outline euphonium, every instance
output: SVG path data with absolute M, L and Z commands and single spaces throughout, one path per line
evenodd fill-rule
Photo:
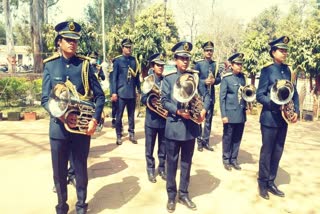
M 245 86 L 240 86 L 238 93 L 247 103 L 247 108 L 251 110 L 253 106 L 252 107 L 254 100 L 255 102 L 256 96 L 256 87 L 254 85 L 250 84 L 249 84 Z
M 152 74 L 146 77 L 145 76 L 144 82 L 142 88 L 142 92 L 145 94 L 149 93 L 146 103 L 148 108 L 156 113 L 162 117 L 166 119 L 167 117 L 168 111 L 165 109 L 163 107 L 160 101 L 160 89 L 155 83 L 155 79 L 154 74 Z M 155 99 L 156 99 L 156 103 L 151 101 Z
M 64 125 L 67 131 L 73 133 L 82 134 L 86 135 L 86 130 L 87 132 L 89 122 L 91 121 L 95 112 L 95 104 L 91 102 L 87 101 L 83 101 L 79 99 L 76 95 L 71 95 L 69 88 L 63 83 L 59 83 L 52 89 L 50 97 L 48 102 L 49 108 L 51 115 L 55 117 L 59 117 L 63 116 L 64 120 Z M 101 127 L 101 122 L 102 124 L 104 119 L 103 116 L 100 122 L 99 121 L 98 127 Z
M 201 112 L 203 108 L 203 103 L 201 98 L 197 92 L 197 79 L 198 78 L 193 75 L 188 73 L 184 73 L 177 79 L 175 85 L 174 83 L 173 92 L 173 97 L 179 102 L 184 105 L 184 108 L 189 111 L 191 117 L 190 119 L 194 122 L 198 124 L 202 124 L 199 121 Z
M 294 87 L 291 81 L 283 79 L 284 80 L 277 80 L 272 86 L 270 92 L 270 99 L 275 103 L 279 105 L 281 105 L 281 110 L 282 116 L 287 123 L 291 123 L 293 120 L 295 108 L 294 110 L 294 104 L 292 100 L 292 98 L 294 94 Z

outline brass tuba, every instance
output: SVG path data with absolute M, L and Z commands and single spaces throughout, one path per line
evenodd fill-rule
M 281 110 L 282 116 L 287 123 L 291 123 L 293 120 L 295 108 L 294 110 L 294 104 L 292 100 L 292 98 L 294 94 L 294 87 L 291 81 L 283 79 L 282 80 L 278 80 L 272 85 L 270 93 L 270 99 L 275 103 L 279 105 L 281 105 Z
M 148 95 L 146 103 L 148 108 L 156 113 L 162 117 L 166 119 L 168 114 L 168 111 L 165 109 L 163 107 L 160 100 L 160 96 L 161 92 L 159 87 L 155 84 L 155 78 L 154 74 L 152 74 L 144 78 L 144 80 L 142 88 L 142 92 L 145 94 L 149 93 L 150 91 L 150 94 Z M 155 99 L 156 99 L 156 103 L 151 101 Z
M 201 98 L 197 92 L 197 86 L 198 84 L 197 79 L 198 81 L 197 76 L 188 73 L 184 73 L 177 79 L 174 85 L 173 90 L 173 96 L 176 100 L 182 104 L 187 111 L 189 111 L 191 117 L 190 119 L 194 122 L 198 124 L 202 124 L 199 122 L 200 114 L 203 108 L 203 103 Z
M 250 84 L 249 84 L 245 86 L 240 86 L 238 93 L 238 95 L 244 99 L 247 103 L 247 108 L 251 110 L 253 106 L 253 103 L 256 99 L 256 87 L 254 85 Z
M 70 89 L 63 83 L 58 83 L 52 90 L 48 103 L 48 107 L 52 116 L 59 117 L 63 116 L 64 120 L 64 125 L 67 131 L 78 134 L 82 134 L 86 135 L 86 130 L 87 132 L 89 122 L 93 119 L 93 115 L 95 112 L 95 104 L 91 102 L 87 101 L 80 100 L 78 96 L 71 94 Z M 100 122 L 99 121 L 98 127 L 101 128 L 104 120 L 103 116 Z

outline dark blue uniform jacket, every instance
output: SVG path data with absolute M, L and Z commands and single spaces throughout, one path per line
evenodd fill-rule
M 285 121 L 282 117 L 280 109 L 280 106 L 276 104 L 270 100 L 270 90 L 272 86 L 277 80 L 285 79 L 291 81 L 291 72 L 289 66 L 285 64 L 278 65 L 280 64 L 273 63 L 268 66 L 265 66 L 261 71 L 256 97 L 258 102 L 262 104 L 263 106 L 260 117 L 260 124 L 271 127 L 281 127 L 286 125 Z M 294 87 L 294 94 L 292 99 L 294 103 L 295 112 L 299 113 L 299 98 L 295 85 Z
M 183 73 L 177 70 L 176 72 L 169 74 L 165 76 L 162 82 L 161 93 L 161 101 L 164 108 L 168 110 L 168 116 L 166 121 L 165 136 L 166 138 L 179 141 L 185 141 L 194 139 L 200 135 L 200 125 L 195 123 L 191 120 L 186 120 L 180 116 L 176 115 L 176 111 L 182 108 L 180 103 L 173 97 L 173 88 L 176 81 Z M 208 93 L 206 93 L 203 98 L 204 102 L 204 108 L 208 111 L 210 104 L 210 98 Z
M 42 88 L 42 98 L 41 103 L 44 108 L 50 113 L 48 106 L 48 102 L 50 95 L 51 91 L 57 83 L 62 83 L 66 82 L 67 78 L 75 85 L 76 89 L 80 94 L 84 95 L 85 91 L 82 78 L 82 66 L 85 59 L 75 56 L 69 59 L 65 59 L 65 58 L 61 56 L 45 63 L 44 70 Z M 104 93 L 101 88 L 101 86 L 95 74 L 95 69 L 89 65 L 89 70 L 88 77 L 90 90 L 93 92 L 93 99 L 91 100 L 95 102 L 95 112 L 93 117 L 99 121 L 103 110 L 105 99 Z M 70 133 L 64 128 L 64 124 L 59 120 L 51 115 L 50 122 L 50 127 L 49 134 L 51 138 L 58 139 L 66 139 Z
M 242 99 L 241 94 L 238 93 L 239 89 L 241 86 L 245 86 L 245 76 L 241 73 L 240 73 L 236 75 L 232 73 L 230 73 L 223 77 L 223 78 L 220 85 L 220 105 L 221 117 L 227 117 L 229 123 L 244 123 L 246 120 L 246 116 L 245 112 L 246 108 L 246 102 Z
M 132 76 L 129 80 L 128 78 L 129 66 L 135 73 L 138 69 L 136 59 L 132 56 L 123 56 L 123 55 L 118 57 L 114 60 L 113 67 L 113 73 L 111 77 L 112 79 L 111 90 L 111 94 L 116 94 L 121 98 L 127 98 L 127 99 L 131 98 L 136 98 L 136 86 L 139 93 L 140 91 L 140 82 L 139 75 L 138 71 L 136 77 Z

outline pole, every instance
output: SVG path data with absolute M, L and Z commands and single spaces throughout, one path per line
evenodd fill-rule
M 107 61 L 106 60 L 106 56 L 105 49 L 106 51 L 105 42 L 105 23 L 104 19 L 105 21 L 104 16 L 105 18 L 104 13 L 105 15 L 104 10 L 104 0 L 100 0 L 102 1 L 101 5 L 102 9 L 101 7 L 102 15 L 102 41 L 103 45 L 102 43 L 103 47 L 103 62 Z

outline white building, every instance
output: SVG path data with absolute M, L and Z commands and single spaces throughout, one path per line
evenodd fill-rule
M 28 66 L 33 65 L 33 56 L 32 51 L 30 46 L 16 46 L 15 45 L 14 50 L 16 54 L 17 66 L 22 65 L 26 65 Z M 7 64 L 7 54 L 8 56 L 7 50 L 7 46 L 5 45 L 0 45 L 0 64 Z

